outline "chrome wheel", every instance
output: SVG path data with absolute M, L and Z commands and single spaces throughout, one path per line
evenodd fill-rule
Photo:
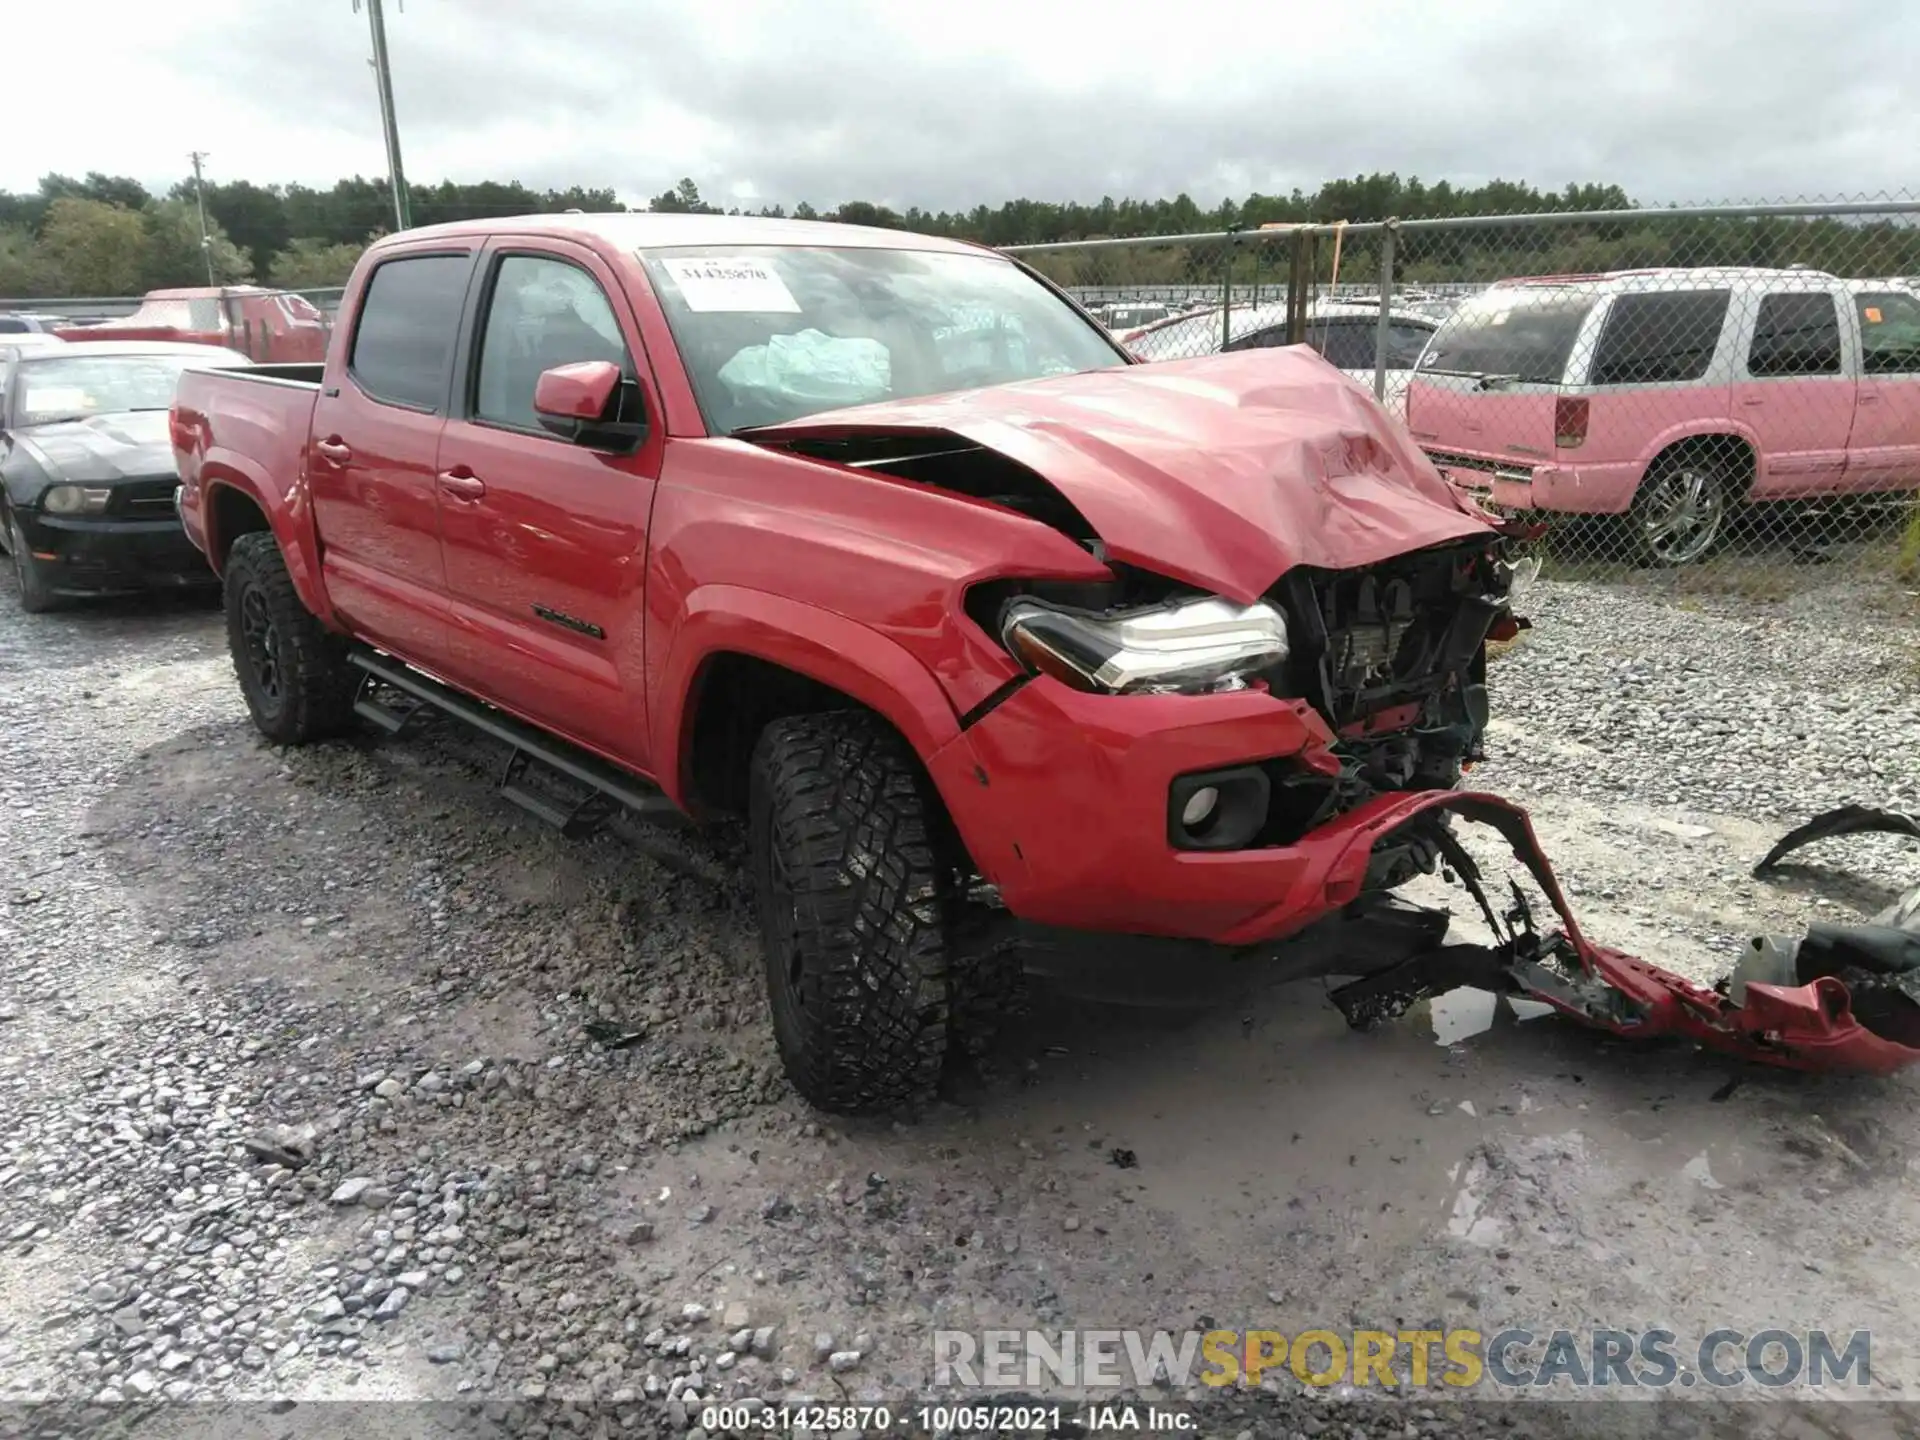
M 1682 462 L 1648 477 L 1635 501 L 1635 523 L 1641 549 L 1648 560 L 1663 567 L 1690 564 L 1705 555 L 1718 539 L 1725 522 L 1726 502 L 1724 486 L 1718 473 L 1708 466 L 1695 462 Z

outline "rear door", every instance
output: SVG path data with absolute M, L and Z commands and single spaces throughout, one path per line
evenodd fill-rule
M 1853 430 L 1849 439 L 1846 489 L 1869 491 L 1911 489 L 1920 486 L 1920 298 L 1908 290 L 1891 288 L 1881 291 L 1862 291 L 1852 297 L 1861 340 L 1861 369 Z
M 455 344 L 475 257 L 471 249 L 442 246 L 391 251 L 367 279 L 351 333 L 343 339 L 344 365 L 330 367 L 314 412 L 306 462 L 329 597 L 360 634 L 403 658 L 435 673 L 447 675 L 447 589 L 439 533 L 437 457 L 449 401 Z
M 1504 465 L 1523 470 L 1552 460 L 1555 453 L 1555 401 L 1570 367 L 1591 349 L 1597 293 L 1592 286 L 1529 283 L 1502 286 L 1465 300 L 1431 338 L 1407 387 L 1405 419 L 1417 442 L 1440 460 L 1453 455 L 1473 461 L 1475 470 Z
M 1859 387 L 1855 363 L 1844 342 L 1838 294 L 1831 289 L 1783 287 L 1759 293 L 1750 338 L 1736 364 L 1733 385 L 1734 414 L 1754 433 L 1760 453 L 1759 473 L 1752 492 L 1758 498 L 1828 495 L 1841 487 Z
M 585 448 L 541 428 L 533 408 L 535 383 L 543 370 L 580 361 L 612 360 L 637 387 L 633 399 L 660 415 L 634 357 L 644 352 L 618 279 L 587 248 L 542 241 L 537 246 L 499 242 L 489 251 L 452 419 L 441 440 L 438 466 L 443 551 L 451 603 L 451 665 L 461 683 L 515 712 L 638 769 L 647 766 L 642 604 L 647 528 L 664 438 L 657 424 L 637 448 L 621 453 Z

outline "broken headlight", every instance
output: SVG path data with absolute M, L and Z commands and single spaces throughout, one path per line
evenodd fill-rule
M 1089 613 L 1022 598 L 1008 606 L 1001 621 L 1001 638 L 1010 652 L 1029 667 L 1082 691 L 1112 693 L 1202 693 L 1245 688 L 1247 676 L 1285 662 L 1289 652 L 1286 622 L 1281 612 L 1263 601 L 1246 606 L 1207 596 L 1125 611 Z

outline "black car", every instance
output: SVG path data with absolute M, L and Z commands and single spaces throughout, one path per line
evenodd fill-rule
M 204 558 L 184 535 L 173 501 L 177 483 L 167 420 L 179 374 L 189 368 L 232 368 L 252 363 L 239 352 L 203 345 L 106 340 L 33 348 L 0 346 L 0 544 L 11 556 L 23 609 L 36 613 L 54 607 L 62 597 L 217 584 Z

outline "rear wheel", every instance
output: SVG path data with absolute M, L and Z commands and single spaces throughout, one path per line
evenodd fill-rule
M 59 601 L 48 580 L 44 564 L 31 554 L 26 537 L 16 518 L 9 513 L 7 517 L 7 544 L 16 580 L 19 604 L 23 611 L 30 614 L 44 613 L 57 607 Z
M 856 711 L 796 716 L 775 721 L 761 734 L 751 761 L 749 809 L 751 851 L 773 1028 L 785 1071 L 801 1095 L 824 1110 L 848 1113 L 884 1110 L 929 1099 L 937 1088 L 951 1037 L 953 931 L 960 901 L 955 869 L 943 852 L 946 820 L 938 798 L 905 740 L 875 716 Z
M 1703 456 L 1678 455 L 1655 463 L 1641 483 L 1628 516 L 1637 558 L 1648 566 L 1668 568 L 1692 564 L 1705 556 L 1719 540 L 1725 528 L 1731 490 L 1724 465 Z
M 350 727 L 356 683 L 354 671 L 348 663 L 346 641 L 326 629 L 300 600 L 271 533 L 253 532 L 237 538 L 226 561 L 224 598 L 230 649 L 236 675 L 256 726 L 266 738 L 280 744 L 303 744 L 337 735 Z

